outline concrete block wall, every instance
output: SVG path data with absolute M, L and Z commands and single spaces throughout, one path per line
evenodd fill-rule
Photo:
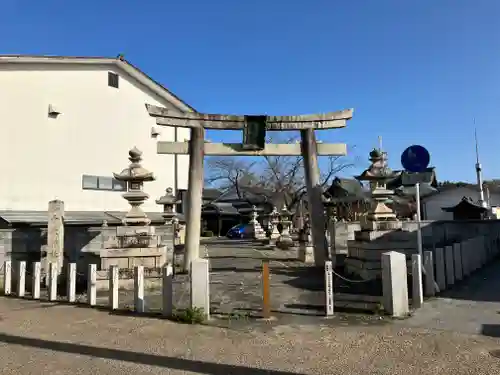
M 422 221 L 421 223 L 423 246 L 429 249 L 461 241 L 481 235 L 486 235 L 494 231 L 500 231 L 500 220 L 473 220 L 455 221 L 451 220 L 447 221 Z M 336 254 L 347 254 L 348 250 L 348 240 L 354 240 L 354 232 L 360 230 L 360 226 L 359 222 L 339 222 L 335 223 L 336 236 L 334 245 L 330 237 L 330 246 L 333 251 L 335 249 Z M 413 233 L 416 239 L 417 223 L 414 221 L 403 221 L 403 230 Z
M 430 285 L 435 283 L 435 290 L 426 289 L 426 296 L 432 296 L 436 294 L 452 288 L 458 283 L 465 280 L 475 272 L 486 266 L 500 256 L 500 232 L 496 231 L 490 233 L 485 235 L 481 234 L 477 236 L 466 239 L 460 242 L 456 242 L 449 245 L 428 250 L 423 253 L 432 253 L 433 263 L 433 268 L 430 273 L 433 280 L 426 280 L 425 284 Z

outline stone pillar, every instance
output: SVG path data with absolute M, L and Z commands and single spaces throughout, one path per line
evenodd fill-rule
M 391 315 L 397 317 L 402 317 L 407 316 L 409 312 L 408 297 L 407 274 L 407 267 L 405 254 L 393 251 L 382 254 L 381 258 L 382 264 L 383 303 L 384 309 Z
M 44 264 L 44 270 L 46 275 L 50 264 L 51 263 L 57 264 L 57 275 L 59 276 L 61 273 L 63 265 L 64 253 L 64 202 L 59 200 L 53 200 L 49 202 L 48 211 L 48 220 L 47 243 L 47 255 Z
M 446 289 L 446 274 L 445 259 L 445 255 L 444 248 L 435 248 L 435 278 L 440 292 L 444 292 Z
M 320 184 L 320 177 L 317 154 L 317 147 L 314 130 L 312 129 L 301 130 L 301 140 L 302 154 L 304 161 L 305 175 L 307 191 L 309 212 L 309 217 L 311 218 L 312 238 L 314 246 L 314 258 L 316 266 L 323 266 L 327 256 L 325 230 L 325 217 L 322 199 L 322 188 Z
M 450 245 L 445 247 L 445 262 L 446 278 L 446 282 L 447 286 L 451 286 L 455 284 L 454 262 L 453 245 Z
M 88 266 L 87 285 L 87 302 L 90 306 L 94 306 L 96 305 L 97 297 L 97 268 L 96 264 L 89 264 Z
M 49 264 L 49 293 L 48 297 L 49 301 L 56 301 L 57 299 L 57 288 L 58 284 L 57 283 L 57 279 L 58 275 L 57 270 L 58 265 L 54 262 Z
M 26 285 L 26 261 L 19 261 L 18 263 L 17 288 L 17 296 L 23 298 L 25 295 Z
M 207 319 L 210 317 L 210 313 L 209 270 L 209 261 L 206 259 L 195 259 L 191 264 L 192 269 L 193 267 L 190 287 L 191 293 L 191 307 L 196 308 L 203 309 L 204 314 Z
M 12 287 L 12 261 L 7 259 L 4 263 L 4 295 L 10 295 L 12 291 L 11 289 Z
M 461 259 L 461 244 L 456 242 L 453 246 L 454 258 L 454 264 L 455 280 L 460 282 L 463 278 L 462 257 Z
M 135 266 L 134 269 L 134 307 L 136 312 L 141 313 L 145 311 L 144 288 L 144 266 Z
M 68 302 L 72 303 L 76 301 L 76 290 L 77 268 L 77 264 L 75 263 L 69 263 L 68 266 L 67 271 L 66 290 Z
M 172 316 L 173 310 L 173 267 L 171 264 L 167 264 L 162 270 L 162 314 L 168 317 Z
M 109 307 L 113 310 L 119 309 L 119 269 L 117 265 L 111 265 L 109 269 Z
M 199 259 L 199 251 L 201 224 L 201 216 L 202 196 L 204 177 L 203 163 L 204 161 L 204 128 L 191 128 L 191 138 L 189 144 L 189 182 L 187 194 L 186 227 L 184 262 L 184 269 L 191 273 L 191 264 L 193 260 Z
M 412 257 L 412 305 L 414 309 L 422 307 L 423 301 L 423 290 L 422 267 L 422 260 L 420 254 L 413 254 Z
M 424 258 L 423 265 L 425 272 L 425 276 L 424 295 L 428 296 L 435 296 L 436 293 L 434 265 L 434 257 L 432 251 L 424 251 Z
M 41 262 L 34 262 L 33 264 L 32 285 L 32 298 L 35 299 L 40 299 L 41 275 Z

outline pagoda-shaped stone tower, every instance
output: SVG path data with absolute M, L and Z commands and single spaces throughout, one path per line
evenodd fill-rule
M 373 279 L 381 277 L 381 256 L 383 252 L 396 251 L 411 254 L 415 249 L 415 245 L 411 243 L 411 236 L 401 230 L 402 224 L 396 217 L 395 213 L 386 204 L 395 193 L 387 188 L 387 183 L 399 176 L 394 172 L 387 166 L 387 153 L 379 149 L 374 149 L 369 153 L 371 166 L 355 179 L 369 184 L 372 199 L 370 210 L 360 218 L 360 230 L 354 233 L 354 240 L 348 241 L 348 255 L 345 261 L 346 272 L 359 276 L 364 279 Z
M 144 182 L 155 180 L 153 173 L 144 168 L 141 164 L 142 152 L 135 147 L 129 151 L 130 165 L 119 173 L 114 173 L 114 178 L 120 181 L 125 181 L 127 185 L 127 191 L 122 196 L 130 205 L 130 209 L 123 218 L 121 226 L 100 228 L 101 231 L 106 230 L 110 239 L 103 244 L 103 248 L 98 253 L 100 260 L 99 269 L 106 270 L 112 265 L 116 265 L 124 269 L 130 269 L 136 265 L 142 265 L 148 268 L 153 268 L 157 269 L 163 266 L 167 260 L 167 246 L 161 243 L 159 236 L 155 232 L 155 227 L 151 226 L 151 221 L 146 214 L 140 207 L 150 196 L 143 191 Z
M 152 222 L 143 211 L 140 206 L 149 198 L 149 195 L 143 191 L 144 182 L 153 181 L 155 180 L 153 173 L 143 168 L 140 163 L 142 159 L 142 152 L 135 147 L 129 151 L 130 165 L 119 174 L 113 173 L 115 179 L 126 182 L 127 186 L 127 192 L 121 196 L 132 206 L 122 221 L 125 226 L 148 226 Z
M 401 223 L 396 220 L 396 214 L 386 204 L 387 200 L 395 193 L 391 190 L 387 190 L 387 183 L 399 175 L 393 172 L 387 165 L 387 153 L 377 149 L 373 149 L 369 154 L 371 163 L 370 167 L 361 174 L 355 178 L 361 182 L 368 181 L 370 188 L 372 201 L 370 211 L 361 219 L 361 226 L 362 230 L 375 231 L 380 230 L 401 228 Z

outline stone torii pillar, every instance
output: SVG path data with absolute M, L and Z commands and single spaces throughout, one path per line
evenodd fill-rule
M 318 155 L 342 156 L 347 154 L 346 144 L 316 144 L 314 129 L 332 129 L 345 127 L 348 120 L 352 118 L 352 109 L 322 114 L 289 116 L 266 116 L 209 114 L 191 112 L 181 113 L 161 107 L 145 104 L 150 116 L 156 117 L 156 124 L 162 126 L 186 127 L 191 128 L 191 139 L 187 142 L 157 142 L 157 150 L 158 154 L 189 154 L 190 158 L 186 222 L 185 269 L 189 270 L 191 262 L 200 257 L 199 250 L 203 180 L 203 156 L 303 156 L 310 210 L 312 221 L 315 264 L 322 267 L 328 255 L 326 245 L 324 215 L 322 199 L 322 191 L 319 181 L 319 171 L 317 160 Z M 243 143 L 226 144 L 204 143 L 204 129 L 229 130 L 243 130 Z M 266 131 L 288 131 L 301 130 L 302 144 L 265 144 Z
M 313 129 L 300 130 L 301 136 L 302 155 L 304 159 L 304 163 L 307 195 L 309 204 L 308 206 L 312 239 L 314 246 L 314 260 L 316 265 L 323 265 L 325 260 L 329 258 L 329 252 L 327 248 L 327 243 L 325 233 L 325 215 L 322 197 L 323 191 L 320 181 L 320 174 L 317 157 L 317 143 Z

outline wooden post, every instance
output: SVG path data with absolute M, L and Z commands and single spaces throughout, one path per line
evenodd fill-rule
M 263 260 L 262 263 L 262 316 L 264 319 L 268 319 L 271 317 L 270 286 L 270 281 L 269 260 Z
M 300 130 L 301 138 L 302 155 L 304 160 L 304 164 L 307 192 L 309 203 L 309 217 L 311 221 L 312 238 L 314 249 L 314 258 L 316 266 L 323 266 L 325 261 L 328 257 L 328 253 L 326 248 L 325 225 L 325 217 L 322 199 L 323 190 L 320 184 L 320 176 L 317 155 L 317 147 L 315 134 L 313 129 Z
M 199 249 L 201 225 L 201 218 L 202 196 L 204 177 L 203 179 L 204 137 L 204 128 L 191 128 L 191 138 L 189 144 L 189 182 L 188 180 L 186 223 L 185 243 L 184 264 L 184 270 L 191 273 L 191 262 L 199 257 Z

